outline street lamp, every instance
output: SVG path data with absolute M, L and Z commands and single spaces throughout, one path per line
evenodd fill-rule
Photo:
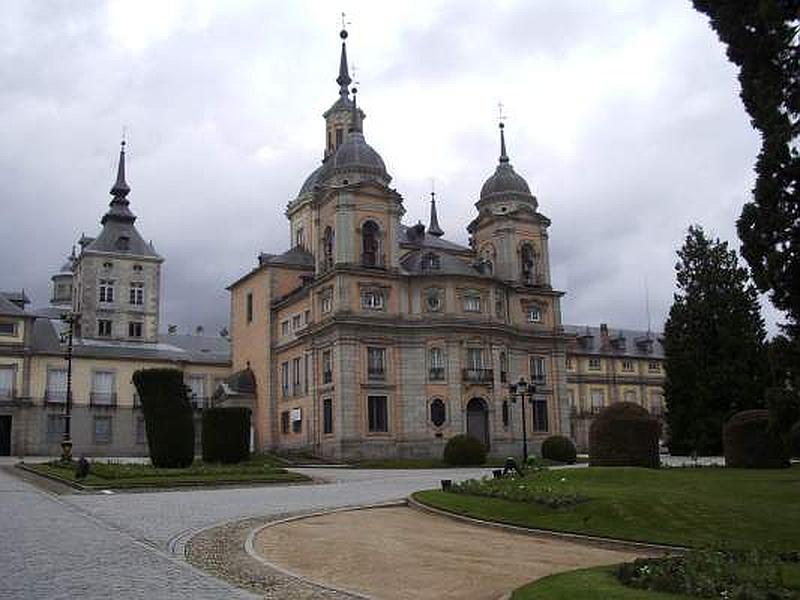
M 72 393 L 72 369 L 73 347 L 73 338 L 75 325 L 80 320 L 80 315 L 73 312 L 62 315 L 62 320 L 68 325 L 66 358 L 67 362 L 67 385 L 65 403 L 65 412 L 64 435 L 61 443 L 62 453 L 61 458 L 63 462 L 70 462 L 72 458 L 72 453 L 73 443 L 71 439 L 71 415 Z
M 515 384 L 509 384 L 508 388 L 512 403 L 516 403 L 517 397 L 521 400 L 522 418 L 523 448 L 523 464 L 527 464 L 528 452 L 527 439 L 526 422 L 525 399 L 532 403 L 534 395 L 536 391 L 536 387 L 533 382 L 529 383 L 521 376 L 519 382 Z

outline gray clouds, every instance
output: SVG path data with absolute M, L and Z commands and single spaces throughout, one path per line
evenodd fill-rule
M 353 1 L 347 9 L 352 23 L 348 52 L 358 69 L 367 139 L 383 156 L 408 209 L 407 221 L 426 220 L 429 178 L 435 178 L 446 236 L 463 242 L 480 186 L 497 163 L 496 102 L 502 98 L 507 110 L 510 159 L 539 198 L 540 210 L 551 218 L 551 263 L 556 285 L 565 290 L 564 321 L 644 327 L 644 278 L 649 282 L 653 322 L 659 327 L 671 302 L 675 252 L 689 223 L 698 222 L 737 247 L 734 222 L 750 190 L 758 141 L 740 104 L 735 72 L 705 20 L 685 2 L 628 1 L 608 6 L 584 2 L 447 2 L 394 5 Z M 257 251 L 281 251 L 289 243 L 283 209 L 321 157 L 324 130 L 321 114 L 336 98 L 338 11 L 324 3 L 198 2 L 25 3 L 5 1 L 0 8 L 0 196 L 3 206 L 0 289 L 26 288 L 38 304 L 46 304 L 48 279 L 82 231 L 94 236 L 109 199 L 120 131 L 128 126 L 130 198 L 140 232 L 165 256 L 163 322 L 213 331 L 227 323 L 228 303 L 224 287 L 254 265 Z

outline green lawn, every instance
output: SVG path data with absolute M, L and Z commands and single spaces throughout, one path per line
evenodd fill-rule
M 425 504 L 473 517 L 531 527 L 631 540 L 697 547 L 721 543 L 743 548 L 758 547 L 776 551 L 800 549 L 800 465 L 789 469 L 771 470 L 744 470 L 717 468 L 654 469 L 618 468 L 591 468 L 561 471 L 571 487 L 589 500 L 569 507 L 554 509 L 543 505 L 431 490 L 417 493 L 414 497 Z
M 587 569 L 582 569 L 549 576 L 522 586 L 513 592 L 511 600 L 594 600 L 598 598 L 621 600 L 685 600 L 691 596 L 664 593 L 637 589 L 625 586 L 618 581 L 614 572 L 615 566 L 604 566 Z M 783 581 L 786 586 L 795 591 L 800 591 L 800 565 L 796 564 L 785 564 L 782 569 Z
M 259 483 L 304 481 L 309 480 L 306 476 L 288 471 L 281 467 L 282 461 L 269 456 L 259 456 L 245 462 L 231 465 L 211 464 L 195 461 L 192 466 L 184 469 L 158 469 L 148 464 L 132 464 L 92 462 L 89 476 L 80 481 L 75 478 L 75 465 L 64 465 L 57 461 L 39 464 L 26 464 L 26 468 L 35 472 L 57 478 L 69 483 L 78 483 L 85 487 L 95 489 L 116 489 L 158 487 L 172 487 L 188 485 L 220 485 L 232 483 Z

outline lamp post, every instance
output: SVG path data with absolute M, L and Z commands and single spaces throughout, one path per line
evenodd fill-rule
M 65 411 L 64 436 L 61 443 L 62 453 L 61 458 L 63 462 L 69 462 L 72 458 L 72 453 L 73 443 L 71 439 L 71 415 L 72 393 L 72 368 L 74 328 L 80 317 L 78 313 L 70 312 L 62 316 L 62 320 L 68 325 L 66 358 L 67 364 L 67 385 L 65 403 Z
M 526 396 L 529 402 L 532 402 L 536 387 L 534 383 L 529 383 L 521 376 L 519 382 L 515 384 L 509 384 L 508 388 L 512 403 L 516 403 L 517 396 L 521 400 L 522 417 L 523 451 L 523 464 L 527 463 L 528 454 L 526 417 L 525 402 Z

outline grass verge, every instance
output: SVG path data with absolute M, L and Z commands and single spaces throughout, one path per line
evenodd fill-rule
M 77 485 L 89 489 L 163 488 L 198 485 L 218 485 L 252 483 L 266 483 L 306 481 L 310 478 L 303 475 L 289 471 L 279 466 L 280 462 L 271 457 L 263 457 L 259 456 L 242 463 L 229 465 L 204 463 L 197 461 L 190 467 L 182 469 L 159 469 L 147 464 L 134 464 L 91 462 L 90 474 L 85 479 L 79 480 L 75 477 L 75 464 L 66 465 L 57 461 L 46 463 L 24 465 L 28 470 L 38 474 L 57 479 L 70 485 Z
M 685 600 L 691 596 L 670 594 L 627 587 L 618 580 L 615 574 L 616 566 L 604 566 L 572 571 L 549 576 L 522 586 L 513 592 L 510 600 L 594 600 L 598 598 L 621 600 Z M 782 568 L 783 581 L 789 589 L 800 591 L 800 564 L 785 564 Z
M 637 541 L 694 547 L 726 544 L 732 548 L 762 548 L 774 551 L 797 551 L 800 538 L 800 512 L 796 504 L 800 488 L 800 465 L 789 469 L 771 470 L 744 470 L 717 468 L 683 469 L 591 468 L 562 471 L 570 486 L 587 498 L 586 502 L 560 508 L 551 508 L 545 505 L 433 490 L 415 493 L 416 500 L 433 507 L 476 518 L 529 527 Z

